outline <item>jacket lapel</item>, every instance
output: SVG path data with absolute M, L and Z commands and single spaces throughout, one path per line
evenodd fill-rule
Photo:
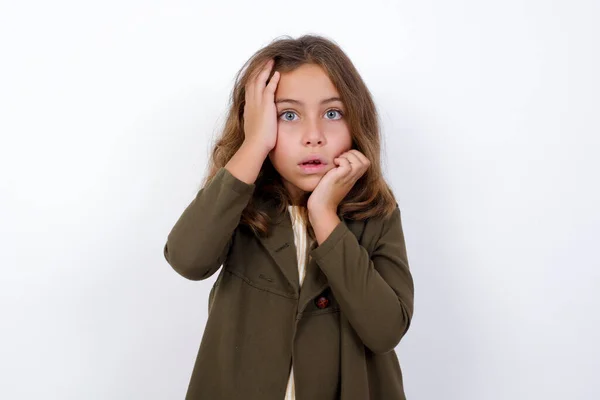
M 325 275 L 314 260 L 310 259 L 307 263 L 303 284 L 299 295 L 298 312 L 303 312 L 306 307 L 309 303 L 311 301 L 325 290 L 328 286 L 328 281 Z
M 278 215 L 275 208 L 272 203 L 266 202 L 262 204 L 263 210 L 270 216 L 272 223 L 271 232 L 269 236 L 265 237 L 259 237 L 258 239 L 276 263 L 288 281 L 298 299 L 298 311 L 302 312 L 311 301 L 325 290 L 328 286 L 327 278 L 315 261 L 311 257 L 307 261 L 304 280 L 301 289 L 299 282 L 297 251 L 295 246 L 294 235 L 290 214 L 287 208 L 283 214 Z M 352 232 L 357 235 L 355 223 L 341 218 L 341 214 L 337 212 L 342 224 L 345 223 Z M 307 253 L 311 250 L 307 248 Z
M 277 215 L 275 208 L 271 206 L 263 210 L 271 217 L 272 225 L 270 235 L 265 237 L 258 237 L 258 239 L 276 263 L 291 286 L 296 297 L 299 295 L 299 283 L 298 264 L 294 239 L 294 235 L 290 216 L 288 210 L 282 215 Z

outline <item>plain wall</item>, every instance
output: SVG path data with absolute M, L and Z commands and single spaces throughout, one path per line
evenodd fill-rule
M 4 2 L 0 7 L 0 250 L 2 254 L 0 284 L 0 399 L 183 399 L 206 321 L 208 293 L 216 276 L 202 282 L 187 281 L 171 269 L 162 256 L 167 234 L 200 187 L 212 142 L 224 118 L 235 73 L 255 51 L 280 35 L 322 34 L 336 41 L 350 56 L 372 92 L 381 115 L 385 174 L 399 201 L 410 264 L 416 287 L 414 317 L 409 332 L 397 348 L 409 400 L 600 399 L 600 315 L 599 206 L 600 62 L 600 5 L 594 1 L 365 1 L 241 2 L 129 1 L 82 2 Z

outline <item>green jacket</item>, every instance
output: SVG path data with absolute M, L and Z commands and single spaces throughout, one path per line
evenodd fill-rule
M 414 286 L 408 263 L 398 204 L 391 218 L 356 221 L 343 219 L 321 245 L 309 250 L 310 260 L 300 289 L 294 236 L 289 211 L 282 215 L 275 215 L 275 208 L 266 203 L 262 206 L 276 221 L 271 236 L 260 238 L 247 227 L 239 224 L 242 212 L 252 197 L 255 187 L 238 179 L 222 167 L 207 185 L 200 190 L 173 227 L 164 246 L 164 256 L 173 269 L 187 279 L 202 280 L 211 276 L 223 265 L 209 295 L 209 314 L 185 399 L 220 400 L 283 400 L 292 362 L 293 366 L 297 400 L 405 400 L 401 369 L 394 349 L 408 330 L 413 312 Z

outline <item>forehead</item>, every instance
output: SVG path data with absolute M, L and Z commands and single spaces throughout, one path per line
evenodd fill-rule
M 324 99 L 334 97 L 339 97 L 339 93 L 325 71 L 320 66 L 313 64 L 305 64 L 292 71 L 283 73 L 282 74 L 275 93 L 275 100 L 285 98 L 298 100 L 306 104 L 317 103 Z

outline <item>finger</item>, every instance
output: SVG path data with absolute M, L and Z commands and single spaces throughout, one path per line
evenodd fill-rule
M 348 161 L 349 165 L 349 169 L 348 173 L 344 175 L 343 183 L 347 183 L 356 181 L 363 173 L 365 169 L 362 163 L 354 154 L 350 153 L 345 153 L 342 157 Z
M 267 59 L 262 62 L 258 65 L 256 67 L 249 78 L 250 83 L 251 82 L 255 82 L 257 81 L 259 76 L 268 66 L 271 61 L 271 59 Z
M 350 153 L 354 155 L 360 160 L 361 164 L 361 168 L 363 169 L 363 173 L 370 167 L 371 163 L 370 161 L 364 154 L 357 150 L 353 149 L 354 150 L 350 150 Z
M 342 176 L 346 175 L 352 171 L 352 167 L 349 161 L 346 157 L 342 156 L 339 157 L 335 159 L 338 160 L 339 167 L 342 171 Z
M 355 153 L 351 152 L 348 152 L 343 155 L 343 156 L 347 158 L 354 168 L 359 167 L 361 167 L 363 163 L 362 161 Z
M 245 87 L 245 98 L 246 104 L 250 102 L 256 98 L 255 91 L 256 93 L 256 82 L 259 75 L 261 71 L 263 71 L 269 60 L 266 60 L 249 75 Z
M 351 170 L 354 171 L 362 169 L 362 163 L 356 156 L 351 153 L 347 152 L 340 154 L 339 158 L 347 160 Z
M 270 101 L 273 101 L 275 92 L 280 78 L 280 73 L 279 71 L 275 71 L 268 84 L 265 90 L 265 93 Z
M 346 152 L 348 154 L 352 154 L 358 158 L 363 163 L 367 161 L 367 160 L 366 156 L 359 151 L 355 149 L 351 149 Z
M 255 87 L 254 92 L 255 99 L 258 101 L 262 100 L 262 96 L 266 85 L 266 81 L 270 73 L 273 64 L 273 60 L 269 59 L 265 64 L 263 68 L 257 76 L 254 83 Z
M 337 179 L 338 182 L 345 185 L 355 180 L 354 177 L 352 166 L 347 158 L 341 156 L 338 158 L 338 162 L 341 166 L 337 169 L 339 172 Z
M 250 101 L 249 100 L 254 98 L 253 87 L 249 82 L 245 87 L 244 102 L 245 106 L 249 104 Z

